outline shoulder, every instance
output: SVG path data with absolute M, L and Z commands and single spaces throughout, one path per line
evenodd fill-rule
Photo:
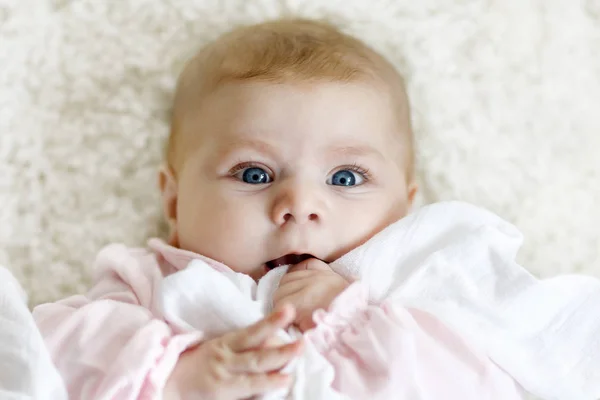
M 95 284 L 99 284 L 103 282 L 111 282 L 126 285 L 136 292 L 154 288 L 168 273 L 163 261 L 159 254 L 149 248 L 141 247 L 130 247 L 121 243 L 113 243 L 107 245 L 100 250 L 96 256 L 93 266 L 93 280 Z

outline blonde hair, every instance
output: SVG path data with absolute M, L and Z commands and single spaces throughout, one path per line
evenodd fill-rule
M 292 81 L 311 82 L 323 80 L 330 81 L 349 82 L 364 79 L 380 80 L 390 87 L 390 93 L 396 100 L 400 129 L 407 140 L 410 175 L 412 175 L 413 155 L 412 147 L 413 143 L 408 101 L 402 77 L 386 59 L 358 39 L 343 33 L 335 27 L 325 22 L 302 19 L 281 19 L 254 25 L 239 27 L 221 36 L 201 49 L 187 64 L 179 78 L 173 105 L 171 130 L 167 146 L 166 159 L 173 172 L 177 171 L 175 160 L 179 158 L 178 150 L 183 122 L 189 112 L 195 113 L 205 97 L 220 85 L 234 81 L 262 81 L 280 83 Z

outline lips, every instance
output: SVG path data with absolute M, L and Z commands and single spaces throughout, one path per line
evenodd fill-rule
M 294 265 L 311 258 L 316 258 L 310 254 L 288 254 L 273 260 L 269 261 L 265 264 L 268 269 L 273 269 L 285 265 Z

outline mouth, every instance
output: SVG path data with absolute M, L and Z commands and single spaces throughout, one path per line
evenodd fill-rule
M 304 261 L 311 258 L 317 258 L 310 254 L 288 254 L 273 260 L 266 262 L 265 265 L 269 270 L 285 265 L 294 265 Z

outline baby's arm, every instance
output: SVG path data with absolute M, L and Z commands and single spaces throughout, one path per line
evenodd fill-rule
M 61 301 L 36 307 L 33 314 L 55 364 L 62 375 L 71 399 L 146 399 L 158 397 L 183 351 L 199 342 L 201 333 L 178 334 L 154 312 L 154 294 L 158 289 L 164 274 L 152 255 L 141 250 L 133 251 L 121 246 L 110 246 L 99 254 L 96 265 L 96 285 L 85 295 L 74 296 Z
M 394 398 L 400 400 L 453 398 L 467 400 L 486 398 L 490 400 L 518 400 L 522 399 L 520 389 L 514 380 L 461 337 L 432 315 L 391 302 L 376 304 L 368 302 L 368 289 L 358 280 L 336 297 L 327 310 L 319 309 L 312 315 L 317 326 L 305 334 L 305 338 L 329 361 L 335 371 L 334 389 L 353 398 L 368 398 L 374 400 Z
M 350 283 L 333 271 L 323 262 L 312 259 L 296 265 L 281 279 L 279 288 L 274 295 L 274 303 L 289 302 L 298 308 L 298 317 L 296 322 L 309 340 L 331 364 L 335 370 L 334 389 L 356 398 L 386 399 L 390 398 L 410 399 L 418 395 L 422 399 L 453 398 L 470 399 L 488 396 L 492 399 L 511 400 L 520 399 L 520 392 L 514 381 L 483 354 L 478 354 L 458 335 L 429 314 L 405 308 L 391 300 L 374 301 L 368 297 L 368 287 L 361 281 Z M 434 375 L 438 382 L 433 384 Z M 438 367 L 438 372 L 430 372 Z

